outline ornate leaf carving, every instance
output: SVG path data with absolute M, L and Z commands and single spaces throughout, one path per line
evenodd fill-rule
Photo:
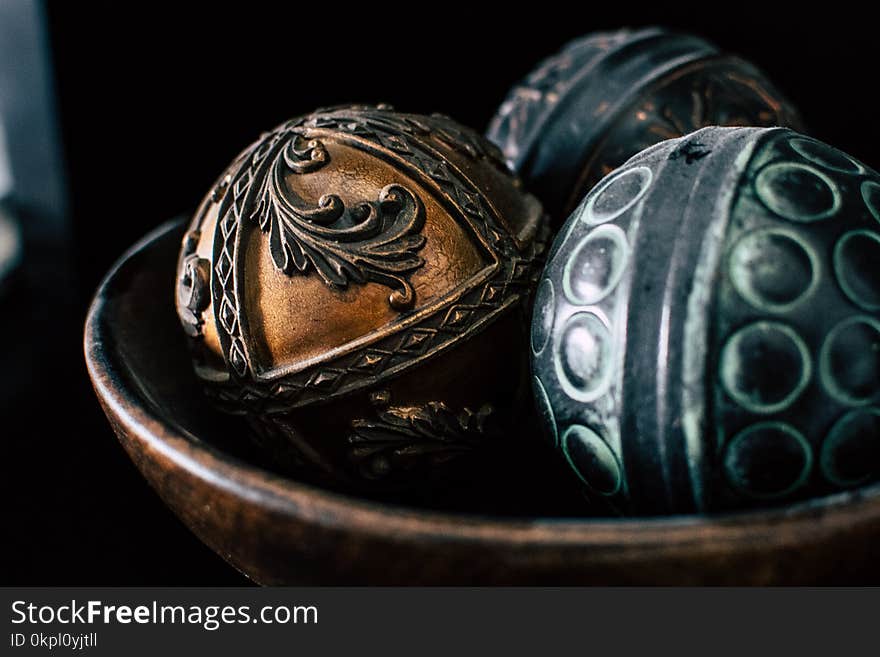
M 377 200 L 364 202 L 349 209 L 338 195 L 323 195 L 316 205 L 309 205 L 292 193 L 286 181 L 288 173 L 306 174 L 325 165 L 330 160 L 326 148 L 319 140 L 307 140 L 290 127 L 268 134 L 252 148 L 251 153 L 225 189 L 220 209 L 220 217 L 232 211 L 241 219 L 254 221 L 269 238 L 270 253 L 276 269 L 289 276 L 315 271 L 330 288 L 344 289 L 351 283 L 376 282 L 393 289 L 388 301 L 397 311 L 412 307 L 415 300 L 415 291 L 405 275 L 423 265 L 425 261 L 416 253 L 426 242 L 420 232 L 424 223 L 424 209 L 417 196 L 401 185 L 391 184 L 382 189 Z
M 422 406 L 399 407 L 391 406 L 388 391 L 381 391 L 371 396 L 377 411 L 375 419 L 353 421 L 349 443 L 351 447 L 350 455 L 366 479 L 380 479 L 423 467 L 436 467 L 478 448 L 487 438 L 487 421 L 494 411 L 490 405 L 484 405 L 476 412 L 466 408 L 457 414 L 441 402 L 429 402 Z

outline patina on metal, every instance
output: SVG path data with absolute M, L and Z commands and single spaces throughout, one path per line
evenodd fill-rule
M 192 340 L 196 371 L 217 403 L 228 411 L 246 414 L 261 441 L 280 457 L 300 467 L 316 468 L 334 480 L 394 484 L 429 481 L 447 463 L 459 460 L 503 431 L 502 424 L 514 417 L 518 390 L 527 366 L 525 304 L 540 267 L 546 228 L 541 205 L 521 189 L 491 142 L 445 117 L 402 114 L 383 106 L 331 108 L 289 121 L 261 137 L 233 162 L 201 205 L 184 239 L 178 270 L 176 298 L 180 321 Z
M 490 124 L 487 136 L 502 148 L 507 161 L 542 202 L 558 228 L 583 196 L 602 178 L 638 152 L 662 140 L 679 137 L 706 126 L 781 126 L 804 129 L 798 113 L 758 68 L 739 58 L 722 52 L 702 39 L 657 28 L 592 34 L 573 41 L 541 64 L 509 93 Z
M 591 497 L 626 513 L 680 513 L 776 504 L 865 485 L 880 475 L 880 175 L 845 153 L 785 128 L 707 128 L 641 152 L 588 193 L 558 235 L 537 292 L 532 328 L 533 384 L 548 436 L 580 478 Z

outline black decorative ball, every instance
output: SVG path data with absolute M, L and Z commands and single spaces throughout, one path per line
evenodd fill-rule
M 656 514 L 739 508 L 819 495 L 863 484 L 880 476 L 880 175 L 837 149 L 782 128 L 708 128 L 646 149 L 602 181 L 583 200 L 557 236 L 537 292 L 532 325 L 533 385 L 547 432 L 590 494 L 624 513 Z
M 656 28 L 636 30 L 592 34 L 575 40 L 539 65 L 527 78 L 513 88 L 498 110 L 488 130 L 488 137 L 502 149 L 510 166 L 518 172 L 529 189 L 539 196 L 557 228 L 594 184 L 639 151 L 662 140 L 679 137 L 706 126 L 782 126 L 803 129 L 799 115 L 765 76 L 749 62 L 721 51 L 703 39 Z

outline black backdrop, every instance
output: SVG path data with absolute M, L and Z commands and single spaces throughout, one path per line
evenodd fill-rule
M 40 321 L 27 328 L 24 344 L 5 346 L 19 351 L 12 370 L 3 372 L 14 388 L 1 403 L 6 517 L 3 584 L 238 584 L 246 581 L 190 535 L 150 491 L 119 448 L 92 395 L 81 356 L 81 325 L 90 295 L 105 271 L 126 247 L 158 223 L 192 209 L 226 163 L 263 130 L 316 107 L 348 102 L 388 102 L 405 111 L 442 112 L 482 130 L 510 85 L 572 37 L 594 30 L 657 24 L 695 32 L 759 64 L 802 111 L 815 136 L 836 145 L 875 167 L 880 167 L 876 21 L 841 3 L 833 15 L 759 5 L 730 9 L 715 2 L 671 9 L 666 2 L 643 8 L 628 2 L 565 3 L 529 2 L 490 7 L 425 1 L 397 9 L 366 0 L 353 9 L 337 2 L 233 3 L 51 3 L 47 13 L 70 195 L 70 239 L 63 244 L 66 255 L 48 263 L 55 276 L 31 275 L 24 295 L 42 294 Z M 40 292 L 40 282 L 64 280 L 61 291 Z

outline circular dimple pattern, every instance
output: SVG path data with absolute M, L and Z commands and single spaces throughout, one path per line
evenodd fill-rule
M 866 205 L 874 218 L 880 221 L 880 183 L 870 180 L 861 183 L 861 195 Z
M 861 166 L 844 153 L 823 143 L 808 139 L 799 137 L 789 140 L 791 147 L 804 158 L 826 169 L 844 173 L 859 173 L 863 170 Z
M 578 244 L 566 262 L 563 274 L 563 287 L 566 295 L 571 302 L 577 305 L 589 305 L 597 303 L 607 296 L 618 283 L 626 267 L 629 249 L 624 232 L 619 227 L 612 225 L 604 225 L 595 229 Z
M 544 426 L 548 427 L 554 446 L 558 446 L 559 439 L 557 426 L 554 413 L 549 398 L 543 385 L 539 378 L 535 376 L 533 382 L 538 409 L 543 419 Z
M 831 330 L 823 343 L 820 354 L 820 377 L 825 387 L 834 398 L 848 405 L 858 405 L 866 403 L 877 396 L 880 391 L 880 323 L 872 317 L 864 316 L 856 316 L 843 321 Z
M 808 351 L 800 337 L 787 326 L 776 322 L 760 321 L 744 327 L 732 335 L 722 349 L 720 369 L 721 382 L 725 390 L 735 401 L 748 410 L 757 413 L 772 413 L 787 408 L 799 395 L 809 382 L 812 367 Z
M 581 216 L 582 220 L 588 224 L 594 225 L 606 222 L 619 216 L 636 203 L 643 196 L 650 186 L 653 176 L 652 172 L 649 168 L 641 166 L 625 170 L 616 174 L 602 182 L 590 197 Z
M 820 465 L 823 474 L 831 483 L 841 486 L 853 486 L 865 483 L 880 472 L 880 409 L 870 408 L 868 409 L 851 411 L 842 417 L 832 428 L 821 447 Z
M 834 269 L 840 286 L 853 303 L 867 310 L 875 310 L 880 309 L 880 261 L 880 236 L 869 230 L 857 230 L 848 232 L 842 236 L 835 246 L 833 258 Z
M 533 352 L 537 355 L 544 349 L 552 331 L 555 313 L 554 287 L 550 279 L 545 278 L 541 282 L 537 290 L 534 305 L 533 316 L 531 324 L 531 341 Z
M 746 234 L 735 244 L 730 257 L 730 275 L 734 287 L 754 307 L 772 312 L 778 312 L 788 310 L 805 297 L 819 281 L 819 261 L 812 248 L 793 232 L 777 229 L 768 229 Z
M 745 494 L 757 498 L 775 498 L 791 493 L 804 483 L 809 475 L 812 465 L 812 452 L 805 438 L 792 426 L 779 422 L 765 422 L 747 428 L 735 436 L 728 445 L 723 458 L 724 470 L 729 483 Z
M 778 162 L 765 166 L 758 175 L 755 182 L 755 189 L 758 196 L 767 208 L 783 218 L 797 222 L 810 222 L 820 220 L 831 216 L 837 212 L 840 206 L 840 196 L 833 181 L 823 173 L 808 165 L 786 162 Z
M 606 327 L 595 315 L 583 311 L 571 316 L 562 329 L 554 358 L 557 375 L 564 390 L 572 399 L 585 402 L 594 400 L 604 394 L 610 383 L 612 367 L 612 337 Z
M 585 484 L 590 488 L 601 495 L 608 496 L 615 494 L 620 488 L 622 479 L 620 466 L 613 452 L 596 432 L 582 425 L 572 425 L 562 435 L 562 446 L 564 454 L 572 467 Z

